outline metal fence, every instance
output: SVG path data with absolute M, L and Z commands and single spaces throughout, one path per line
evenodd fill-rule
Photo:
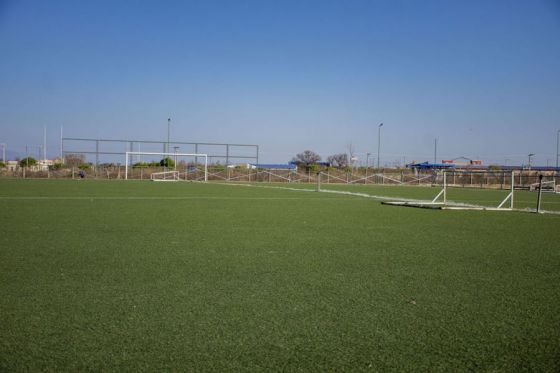
M 61 153 L 65 157 L 71 154 L 77 154 L 86 156 L 96 167 L 103 163 L 124 163 L 126 152 L 156 152 L 171 153 L 173 149 L 180 149 L 180 153 L 202 153 L 207 154 L 210 163 L 222 162 L 227 165 L 240 162 L 255 163 L 259 163 L 259 145 L 250 144 L 213 143 L 172 141 L 168 142 L 162 141 L 154 141 L 122 139 L 100 139 L 70 138 L 66 137 L 61 139 Z
M 410 185 L 431 186 L 440 182 L 439 173 L 429 171 L 425 172 L 415 172 L 408 170 L 385 170 L 381 171 L 360 169 L 351 170 L 323 169 L 320 175 L 315 170 L 291 170 L 236 168 L 212 165 L 208 167 L 208 181 L 237 182 L 293 183 L 316 183 L 321 176 L 321 183 L 332 184 L 395 185 Z M 448 185 L 456 187 L 498 189 L 509 189 L 511 185 L 511 171 L 470 171 L 446 171 Z M 79 171 L 77 167 L 54 170 L 45 170 L 39 171 L 23 168 L 14 170 L 0 169 L 0 177 L 74 179 L 80 178 Z M 543 175 L 545 181 L 556 181 L 556 185 L 560 183 L 560 175 L 551 171 L 546 172 L 526 170 L 521 170 L 514 173 L 514 184 L 517 189 L 529 189 L 539 181 L 539 175 Z M 112 180 L 125 179 L 125 166 L 114 166 L 92 166 L 88 169 L 84 170 L 85 178 Z M 189 164 L 177 166 L 176 170 L 181 173 L 181 179 L 193 181 L 204 180 L 204 171 L 200 165 Z M 128 178 L 136 180 L 149 180 L 151 173 L 169 170 L 163 167 L 130 167 Z

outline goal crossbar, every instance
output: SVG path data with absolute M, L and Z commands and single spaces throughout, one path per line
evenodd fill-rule
M 208 180 L 208 154 L 188 153 L 180 153 L 158 152 L 126 152 L 125 167 L 125 180 L 129 179 L 128 178 L 128 173 L 130 157 L 137 155 L 155 155 L 169 158 L 176 157 L 183 157 L 185 156 L 190 157 L 194 157 L 195 159 L 202 158 L 204 159 L 204 181 L 207 182 Z

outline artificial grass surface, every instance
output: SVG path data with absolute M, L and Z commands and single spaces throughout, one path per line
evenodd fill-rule
M 513 371 L 523 370 L 556 371 L 560 370 L 560 216 L 466 211 L 435 211 L 382 206 L 376 201 L 357 197 L 262 188 L 210 184 L 49 180 L 0 180 L 0 369 L 5 371 L 38 370 L 338 370 L 461 371 L 474 370 Z

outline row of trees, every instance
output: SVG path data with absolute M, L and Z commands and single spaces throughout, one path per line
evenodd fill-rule
M 321 161 L 321 156 L 315 152 L 310 150 L 306 150 L 303 152 L 298 154 L 292 159 L 292 163 L 309 168 L 314 165 L 315 165 Z M 339 154 L 335 154 L 327 157 L 327 161 L 331 167 L 340 168 L 346 168 L 350 166 L 348 154 L 344 153 Z

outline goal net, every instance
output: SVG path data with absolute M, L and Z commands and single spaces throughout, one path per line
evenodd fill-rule
M 186 153 L 144 152 L 126 152 L 125 167 L 125 179 L 146 179 L 156 181 L 177 181 L 181 180 L 190 181 L 200 181 L 204 182 L 208 181 L 208 158 L 207 154 Z

